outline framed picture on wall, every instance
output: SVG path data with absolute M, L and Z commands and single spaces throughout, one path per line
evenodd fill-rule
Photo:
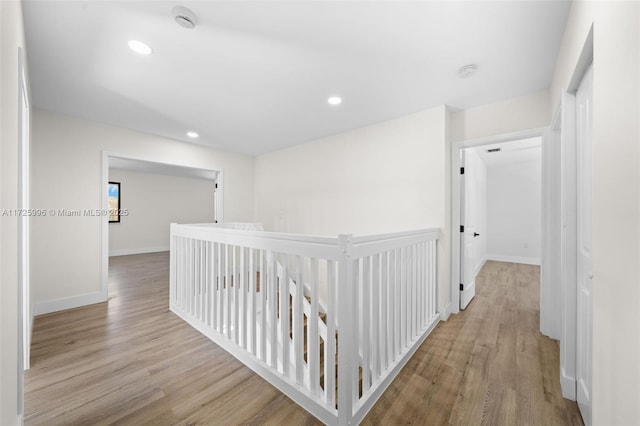
M 120 221 L 121 199 L 120 182 L 108 182 L 108 201 L 109 219 L 109 223 L 119 223 Z

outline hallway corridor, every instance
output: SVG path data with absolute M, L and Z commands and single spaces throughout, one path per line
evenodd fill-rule
M 168 252 L 110 258 L 110 302 L 37 317 L 34 327 L 31 368 L 25 376 L 25 425 L 100 424 L 142 425 L 317 424 L 315 419 L 280 392 L 168 310 Z M 496 425 L 562 425 L 582 423 L 575 403 L 562 399 L 558 379 L 558 344 L 538 333 L 539 267 L 489 261 L 478 276 L 476 297 L 465 311 L 438 325 L 365 419 L 363 424 Z

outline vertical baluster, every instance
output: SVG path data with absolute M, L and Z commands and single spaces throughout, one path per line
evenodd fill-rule
M 269 340 L 271 352 L 270 364 L 272 368 L 277 369 L 278 363 L 278 356 L 277 317 L 276 303 L 277 291 L 277 262 L 275 253 L 271 252 L 268 252 L 269 269 L 268 292 L 269 315 L 270 329 Z
M 249 263 L 248 267 L 249 281 L 249 314 L 248 327 L 247 327 L 249 339 L 248 345 L 250 345 L 252 354 L 257 356 L 256 339 L 256 300 L 257 296 L 256 287 L 255 250 L 251 248 L 248 249 Z
M 365 365 L 359 353 L 365 354 L 364 339 L 365 331 L 364 326 L 365 322 L 363 317 L 364 313 L 364 295 L 363 286 L 361 281 L 362 275 L 361 271 L 362 263 L 361 259 L 353 259 L 352 268 L 353 279 L 351 283 L 339 281 L 338 294 L 349 290 L 347 286 L 351 284 L 355 287 L 353 290 L 355 297 L 353 301 L 356 311 L 353 317 L 356 320 L 352 326 L 353 332 L 353 343 L 357 357 L 353 364 L 351 381 L 352 396 L 351 400 L 354 402 L 359 399 L 359 390 L 360 374 L 359 367 L 363 369 L 362 383 L 364 387 L 364 373 Z M 338 333 L 338 342 L 341 342 L 344 335 L 339 328 Z M 345 324 L 347 320 L 340 317 L 338 317 L 339 324 Z M 345 345 L 339 343 L 338 352 L 344 350 Z M 343 383 L 338 383 L 339 388 Z M 349 325 L 339 326 L 346 327 Z
M 181 294 L 183 278 L 182 276 L 183 266 L 183 253 L 181 247 L 181 237 L 176 237 L 174 241 L 176 264 L 175 287 L 175 305 L 181 306 Z
M 193 273 L 193 292 L 194 312 L 194 316 L 200 321 L 200 300 L 199 296 L 200 274 L 200 267 L 199 250 L 200 240 L 193 240 L 193 260 L 194 264 Z
M 372 298 L 371 312 L 372 322 L 371 328 L 372 332 L 372 352 L 371 356 L 372 360 L 372 382 L 377 380 L 380 374 L 380 340 L 379 336 L 380 322 L 380 267 L 379 254 L 375 254 L 372 258 L 372 284 L 371 288 Z
M 433 319 L 436 314 L 437 310 L 437 274 L 437 256 L 436 258 L 437 250 L 437 244 L 434 239 L 431 243 L 431 282 L 430 286 L 432 291 L 432 297 L 431 304 L 432 310 L 431 319 Z
M 211 327 L 213 330 L 217 330 L 217 277 L 218 272 L 217 257 L 217 243 L 212 241 L 210 244 L 210 248 L 208 261 L 210 262 L 210 305 Z
M 362 305 L 363 309 L 362 321 L 363 339 L 363 351 L 362 355 L 363 359 L 362 366 L 362 389 L 363 395 L 370 387 L 370 377 L 371 367 L 370 360 L 371 346 L 370 342 L 371 326 L 371 302 L 372 290 L 370 282 L 370 257 L 363 257 L 362 286 L 362 296 L 363 301 Z
M 397 289 L 396 268 L 396 251 L 392 249 L 389 253 L 389 311 L 388 315 L 389 321 L 389 332 L 388 336 L 389 356 L 389 363 L 395 362 L 396 356 L 396 293 Z
M 193 263 L 193 250 L 194 240 L 190 238 L 187 240 L 188 248 L 188 264 L 187 262 L 188 285 L 187 289 L 188 295 L 187 302 L 188 300 L 188 311 L 190 314 L 194 314 L 193 293 L 194 268 Z
M 290 331 L 290 324 L 289 319 L 290 307 L 289 298 L 290 300 L 289 283 L 289 255 L 285 254 L 283 259 L 282 270 L 282 276 L 279 283 L 279 289 L 280 301 L 279 305 L 280 315 L 280 328 L 282 348 L 282 372 L 284 376 L 289 376 L 290 367 L 289 355 L 290 347 L 289 345 L 290 339 L 289 335 Z
M 203 322 L 205 322 L 204 300 L 205 298 L 205 283 L 206 275 L 204 271 L 205 264 L 204 259 L 204 240 L 198 240 L 198 276 L 198 290 L 199 314 L 199 319 Z
M 224 318 L 223 314 L 224 286 L 224 245 L 220 243 L 216 243 L 217 249 L 217 281 L 216 304 L 217 332 L 224 333 Z
M 260 304 L 261 313 L 260 318 L 260 344 L 261 358 L 263 362 L 267 363 L 267 302 L 266 296 L 267 288 L 267 282 L 268 274 L 265 267 L 265 251 L 261 249 L 258 253 L 259 257 L 259 276 Z
M 308 333 L 309 338 L 308 347 L 308 358 L 310 373 L 311 393 L 314 395 L 319 395 L 319 346 L 318 323 L 318 267 L 316 258 L 311 258 L 311 278 L 310 282 L 311 304 Z
M 204 304 L 204 320 L 207 327 L 211 327 L 212 323 L 211 316 L 211 280 L 210 274 L 211 274 L 210 247 L 210 241 L 203 241 L 203 255 L 204 269 L 205 275 L 204 284 L 205 290 L 203 294 Z
M 189 300 L 188 296 L 189 276 L 189 259 L 190 261 L 189 252 L 189 241 L 187 238 L 183 238 L 183 256 L 184 260 L 183 265 L 183 274 L 184 278 L 183 285 L 183 309 L 187 312 L 189 312 Z
M 225 334 L 228 339 L 232 339 L 231 330 L 232 323 L 231 322 L 231 303 L 230 296 L 231 298 L 230 277 L 230 262 L 231 258 L 230 251 L 231 246 L 229 244 L 225 244 L 224 263 L 225 268 L 224 273 L 224 296 L 225 330 Z
M 417 334 L 418 330 L 418 314 L 419 286 L 419 275 L 418 264 L 419 260 L 418 245 L 413 243 L 412 248 L 413 267 L 412 265 L 413 276 L 412 291 L 413 291 L 412 304 L 413 307 L 412 312 L 412 329 L 411 340 L 413 341 Z
M 426 253 L 424 249 L 424 244 L 422 241 L 419 245 L 419 251 L 420 255 L 419 260 L 420 280 L 419 282 L 421 298 L 419 300 L 419 330 L 423 329 L 426 323 L 425 318 L 425 309 L 427 296 L 426 295 L 426 287 L 425 264 L 426 264 L 425 257 Z
M 239 325 L 240 340 L 239 341 L 240 345 L 243 349 L 248 350 L 247 341 L 247 318 L 248 312 L 247 269 L 246 250 L 243 246 L 238 248 L 240 257 L 239 263 L 238 292 L 240 296 L 239 305 L 240 306 Z
M 297 385 L 303 385 L 304 381 L 304 339 L 303 328 L 304 324 L 303 303 L 304 292 L 303 269 L 303 262 L 301 256 L 297 256 L 297 269 L 295 275 L 296 286 L 295 289 L 295 297 L 293 309 L 293 328 L 293 340 L 296 371 L 295 375 Z
M 400 265 L 402 265 L 401 272 L 401 293 L 402 297 L 401 306 L 401 345 L 400 352 L 402 353 L 407 344 L 407 317 L 409 312 L 408 301 L 408 278 L 409 262 L 406 247 L 402 247 L 400 252 L 401 256 L 401 260 Z
M 394 358 L 398 357 L 401 351 L 401 328 L 402 306 L 402 267 L 403 269 L 401 254 L 401 250 L 399 249 L 394 249 L 395 275 L 395 307 L 394 330 L 395 337 L 394 342 Z
M 412 284 L 411 288 L 412 290 L 412 294 L 411 301 L 412 299 L 411 320 L 411 330 L 410 339 L 412 342 L 417 333 L 416 327 L 417 317 L 417 269 L 416 265 L 417 263 L 416 254 L 417 249 L 415 244 L 410 246 L 411 254 L 411 260 Z
M 380 253 L 381 273 L 381 309 L 380 332 L 380 353 L 381 371 L 386 370 L 388 365 L 388 335 L 389 323 L 387 315 L 387 307 L 389 299 L 388 294 L 389 283 L 388 276 L 388 261 L 387 252 Z
M 423 285 L 422 278 L 422 266 L 421 247 L 421 243 L 418 243 L 415 245 L 416 249 L 416 314 L 416 331 L 415 335 L 418 335 L 422 327 L 421 314 L 422 316 L 422 289 Z
M 239 331 L 240 327 L 239 322 L 239 309 L 240 311 L 239 300 L 240 295 L 239 288 L 239 276 L 238 272 L 239 264 L 238 247 L 234 245 L 232 247 L 232 277 L 231 279 L 233 291 L 232 296 L 233 294 L 233 339 L 234 343 L 239 344 Z
M 326 403 L 331 407 L 335 407 L 335 340 L 336 336 L 335 325 L 335 314 L 336 310 L 335 303 L 335 262 L 331 260 L 327 260 L 327 313 L 326 317 L 327 331 L 327 336 L 324 347 L 325 351 L 324 359 L 325 369 L 324 375 L 325 379 L 325 389 Z M 352 325 L 357 329 L 357 325 Z

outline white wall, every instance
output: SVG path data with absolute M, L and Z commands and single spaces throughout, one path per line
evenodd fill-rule
M 465 141 L 530 129 L 542 128 L 548 126 L 550 121 L 549 102 L 549 92 L 545 90 L 540 92 L 451 113 L 451 142 Z
M 170 163 L 205 169 L 224 170 L 225 217 L 226 221 L 252 221 L 253 204 L 253 157 L 211 149 L 202 146 L 175 141 L 112 126 L 35 109 L 33 114 L 32 185 L 32 207 L 47 209 L 100 209 L 102 205 L 102 150 L 142 158 L 149 161 Z M 100 217 L 53 217 L 47 216 L 32 221 L 32 295 L 37 313 L 59 307 L 67 307 L 100 300 L 101 276 L 102 223 Z
M 17 1 L 1 1 L 0 7 L 0 129 L 0 209 L 16 209 L 18 205 L 18 149 L 19 145 L 18 124 L 18 47 L 24 48 L 24 34 L 21 3 Z M 17 283 L 18 271 L 17 247 L 18 243 L 17 229 L 18 225 L 16 216 L 0 216 L 0 395 L 0 425 L 18 425 L 22 408 L 20 402 L 18 377 L 23 373 L 19 371 L 18 351 L 20 338 L 19 332 L 18 289 Z
M 539 157 L 538 160 L 487 166 L 487 227 L 488 231 L 487 256 L 488 260 L 495 260 L 539 265 L 541 257 L 541 161 Z
M 109 223 L 109 255 L 119 255 L 169 250 L 169 223 L 209 223 L 214 221 L 214 190 L 215 182 L 211 180 L 173 176 L 111 168 L 109 172 L 109 180 L 121 183 L 121 208 L 128 211 L 128 216 L 122 216 L 120 223 Z
M 445 107 L 439 107 L 414 114 L 257 157 L 255 163 L 255 203 L 256 221 L 262 222 L 267 230 L 326 235 L 336 235 L 341 233 L 368 234 L 432 227 L 440 227 L 444 234 L 439 246 L 440 307 L 449 304 L 449 225 L 450 207 L 447 189 L 449 181 L 449 152 L 447 138 L 447 111 Z
M 551 87 L 551 110 L 555 111 L 559 102 L 561 90 L 568 88 L 591 26 L 593 25 L 593 100 L 593 184 L 592 188 L 593 306 L 593 381 L 592 385 L 593 423 L 597 425 L 623 425 L 640 424 L 640 361 L 640 239 L 640 127 L 637 120 L 640 115 L 640 4 L 636 2 L 589 2 L 577 1 L 572 4 Z

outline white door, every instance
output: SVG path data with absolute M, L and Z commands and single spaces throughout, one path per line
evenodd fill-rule
M 475 280 L 476 250 L 475 237 L 478 235 L 476 231 L 476 209 L 477 211 L 476 193 L 473 183 L 474 169 L 474 162 L 472 156 L 467 154 L 462 149 L 461 154 L 462 172 L 460 176 L 461 180 L 461 224 L 462 222 L 461 237 L 461 268 L 460 309 L 464 309 L 475 296 Z
M 576 95 L 576 114 L 578 166 L 577 185 L 577 204 L 578 208 L 577 221 L 577 324 L 577 352 L 576 357 L 577 401 L 586 426 L 591 424 L 592 349 L 592 277 L 591 238 L 592 184 L 591 180 L 592 169 L 592 69 L 590 66 L 582 81 Z

